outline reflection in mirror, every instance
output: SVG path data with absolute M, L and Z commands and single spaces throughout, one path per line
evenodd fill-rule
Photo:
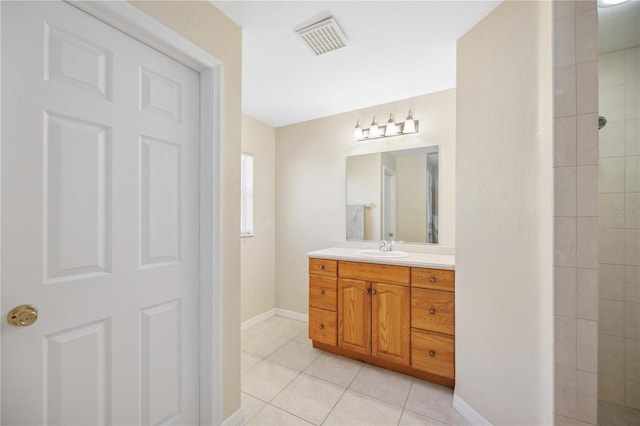
M 415 243 L 438 244 L 438 146 L 353 156 L 347 157 L 346 171 L 347 177 L 346 190 L 346 239 L 367 241 L 392 240 Z

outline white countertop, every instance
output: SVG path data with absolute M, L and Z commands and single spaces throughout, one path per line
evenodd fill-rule
M 359 249 L 338 247 L 332 247 L 324 249 L 310 252 L 307 253 L 307 257 L 354 261 L 368 263 L 384 264 L 406 266 L 423 267 L 452 270 L 455 270 L 455 255 L 407 252 L 409 256 L 400 258 L 377 258 L 364 256 L 356 254 Z

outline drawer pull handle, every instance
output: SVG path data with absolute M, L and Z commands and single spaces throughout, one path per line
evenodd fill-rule
M 429 351 L 429 356 L 431 357 L 435 357 L 435 352 L 433 351 Z
M 320 324 L 319 326 L 320 330 L 324 329 L 325 325 L 324 327 L 324 324 Z
M 430 309 L 429 310 L 429 314 L 433 315 L 435 314 L 435 310 L 436 309 L 432 308 Z
M 324 265 L 320 265 L 319 268 L 320 270 L 324 270 L 325 268 L 325 266 Z
M 325 290 L 323 289 L 320 290 L 320 295 L 324 295 L 325 294 Z
M 436 279 L 436 278 L 432 276 L 432 277 L 429 278 L 429 280 L 431 283 L 435 283 Z

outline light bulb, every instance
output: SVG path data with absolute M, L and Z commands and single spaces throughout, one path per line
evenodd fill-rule
M 376 138 L 380 136 L 379 128 L 375 118 L 375 116 L 374 115 L 373 120 L 369 129 L 369 138 Z
M 404 123 L 402 132 L 403 134 L 410 133 L 414 133 L 416 132 L 416 128 L 414 118 L 413 120 L 411 109 L 407 118 Z
M 353 138 L 357 140 L 362 140 L 363 138 L 363 134 L 362 127 L 361 129 L 359 118 L 355 127 L 354 130 Z
M 396 125 L 393 118 L 393 114 L 390 114 L 389 120 L 388 121 L 385 127 L 385 131 L 384 135 L 387 136 L 392 136 L 397 134 L 397 130 Z

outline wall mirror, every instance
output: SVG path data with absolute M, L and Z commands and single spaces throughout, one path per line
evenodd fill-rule
M 419 243 L 438 244 L 438 146 L 420 148 L 350 156 L 346 160 L 346 240 L 363 241 L 395 240 L 410 243 Z

